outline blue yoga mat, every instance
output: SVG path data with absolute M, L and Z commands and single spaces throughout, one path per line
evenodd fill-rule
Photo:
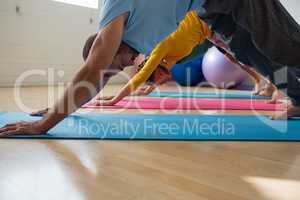
M 33 138 L 56 139 L 109 139 L 132 140 L 242 140 L 287 141 L 300 141 L 300 119 L 294 119 L 287 121 L 271 121 L 268 117 L 242 116 L 215 116 L 193 115 L 183 116 L 185 115 L 148 115 L 96 114 L 73 114 L 48 132 L 50 134 L 38 135 L 27 135 L 13 136 L 13 138 Z M 27 120 L 31 121 L 41 119 L 38 117 L 31 117 L 24 113 L 0 113 L 0 126 L 21 120 Z
M 198 93 L 190 92 L 153 92 L 149 94 L 148 93 L 148 97 L 165 97 L 184 98 L 217 98 L 236 99 L 270 99 L 270 97 L 261 96 L 255 95 L 250 94 L 252 93 L 244 93 L 232 92 L 228 91 L 223 93 L 203 92 L 196 92 Z

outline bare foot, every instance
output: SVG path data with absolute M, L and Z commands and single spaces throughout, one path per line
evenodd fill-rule
M 271 118 L 273 120 L 286 120 L 291 117 L 295 117 L 300 116 L 300 107 L 290 106 L 289 106 L 287 110 L 279 113 L 274 114 Z
M 49 108 L 45 108 L 47 109 L 43 109 L 35 112 L 30 113 L 30 116 L 34 116 L 39 117 L 44 116 L 49 110 Z

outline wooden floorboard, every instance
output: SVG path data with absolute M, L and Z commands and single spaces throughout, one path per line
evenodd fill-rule
M 120 199 L 129 200 L 160 199 L 241 200 L 300 200 L 300 145 L 296 142 L 223 142 L 193 141 L 189 142 L 171 141 L 127 141 L 49 140 L 0 140 L 0 200 L 21 199 L 79 199 Z M 43 87 L 22 88 L 22 95 L 23 103 L 32 110 L 41 108 L 53 103 L 59 93 L 49 100 L 47 96 L 48 89 Z M 5 111 L 21 111 L 14 100 L 14 93 L 12 88 L 0 88 L 0 110 Z M 105 89 L 111 94 L 118 90 L 119 86 L 112 86 Z M 251 114 L 244 111 L 237 112 L 227 112 L 227 114 Z M 165 87 L 164 90 L 174 90 L 174 87 Z M 129 113 L 138 113 L 136 110 Z

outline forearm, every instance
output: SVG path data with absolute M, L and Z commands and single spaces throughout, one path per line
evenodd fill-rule
M 241 68 L 252 78 L 254 82 L 259 82 L 261 79 L 261 75 L 252 68 L 250 66 L 246 65 L 240 65 Z
M 104 77 L 104 73 L 103 72 L 107 67 L 111 65 L 115 55 L 120 45 L 123 33 L 124 25 L 127 18 L 127 14 L 123 14 L 125 15 L 120 16 L 115 19 L 108 25 L 101 30 L 95 40 L 91 49 L 88 57 L 85 64 L 81 69 L 76 75 L 72 82 L 68 87 L 62 97 L 42 120 L 43 126 L 48 130 L 53 127 L 67 116 L 75 111 L 94 97 L 100 90 L 100 84 Z
M 229 58 L 232 62 L 236 64 L 251 77 L 254 81 L 255 82 L 259 82 L 261 78 L 261 75 L 252 68 L 251 66 L 243 64 L 244 63 L 239 62 L 236 58 L 229 54 L 226 54 L 227 58 Z
M 67 88 L 62 97 L 54 106 L 44 117 L 43 121 L 47 126 L 48 130 L 64 119 L 64 118 L 75 111 L 83 105 L 89 101 L 98 93 L 100 89 L 99 84 L 103 77 L 100 72 L 88 67 L 83 67 L 77 74 L 70 85 Z
M 238 61 L 235 57 L 228 53 L 225 54 L 228 59 L 232 62 L 236 64 L 251 77 L 254 81 L 255 82 L 259 82 L 261 78 L 261 75 L 258 73 L 248 65 L 246 65 Z

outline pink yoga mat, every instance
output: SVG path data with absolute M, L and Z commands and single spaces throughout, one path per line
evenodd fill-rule
M 286 104 L 269 104 L 261 100 L 241 99 L 215 99 L 183 98 L 128 98 L 121 101 L 114 106 L 106 106 L 104 107 L 91 105 L 90 103 L 86 104 L 83 108 L 103 108 L 118 109 L 122 108 L 133 109 L 156 109 L 177 110 L 175 109 L 182 110 L 201 110 L 199 109 L 206 110 L 268 110 L 266 111 L 282 110 L 286 109 Z

